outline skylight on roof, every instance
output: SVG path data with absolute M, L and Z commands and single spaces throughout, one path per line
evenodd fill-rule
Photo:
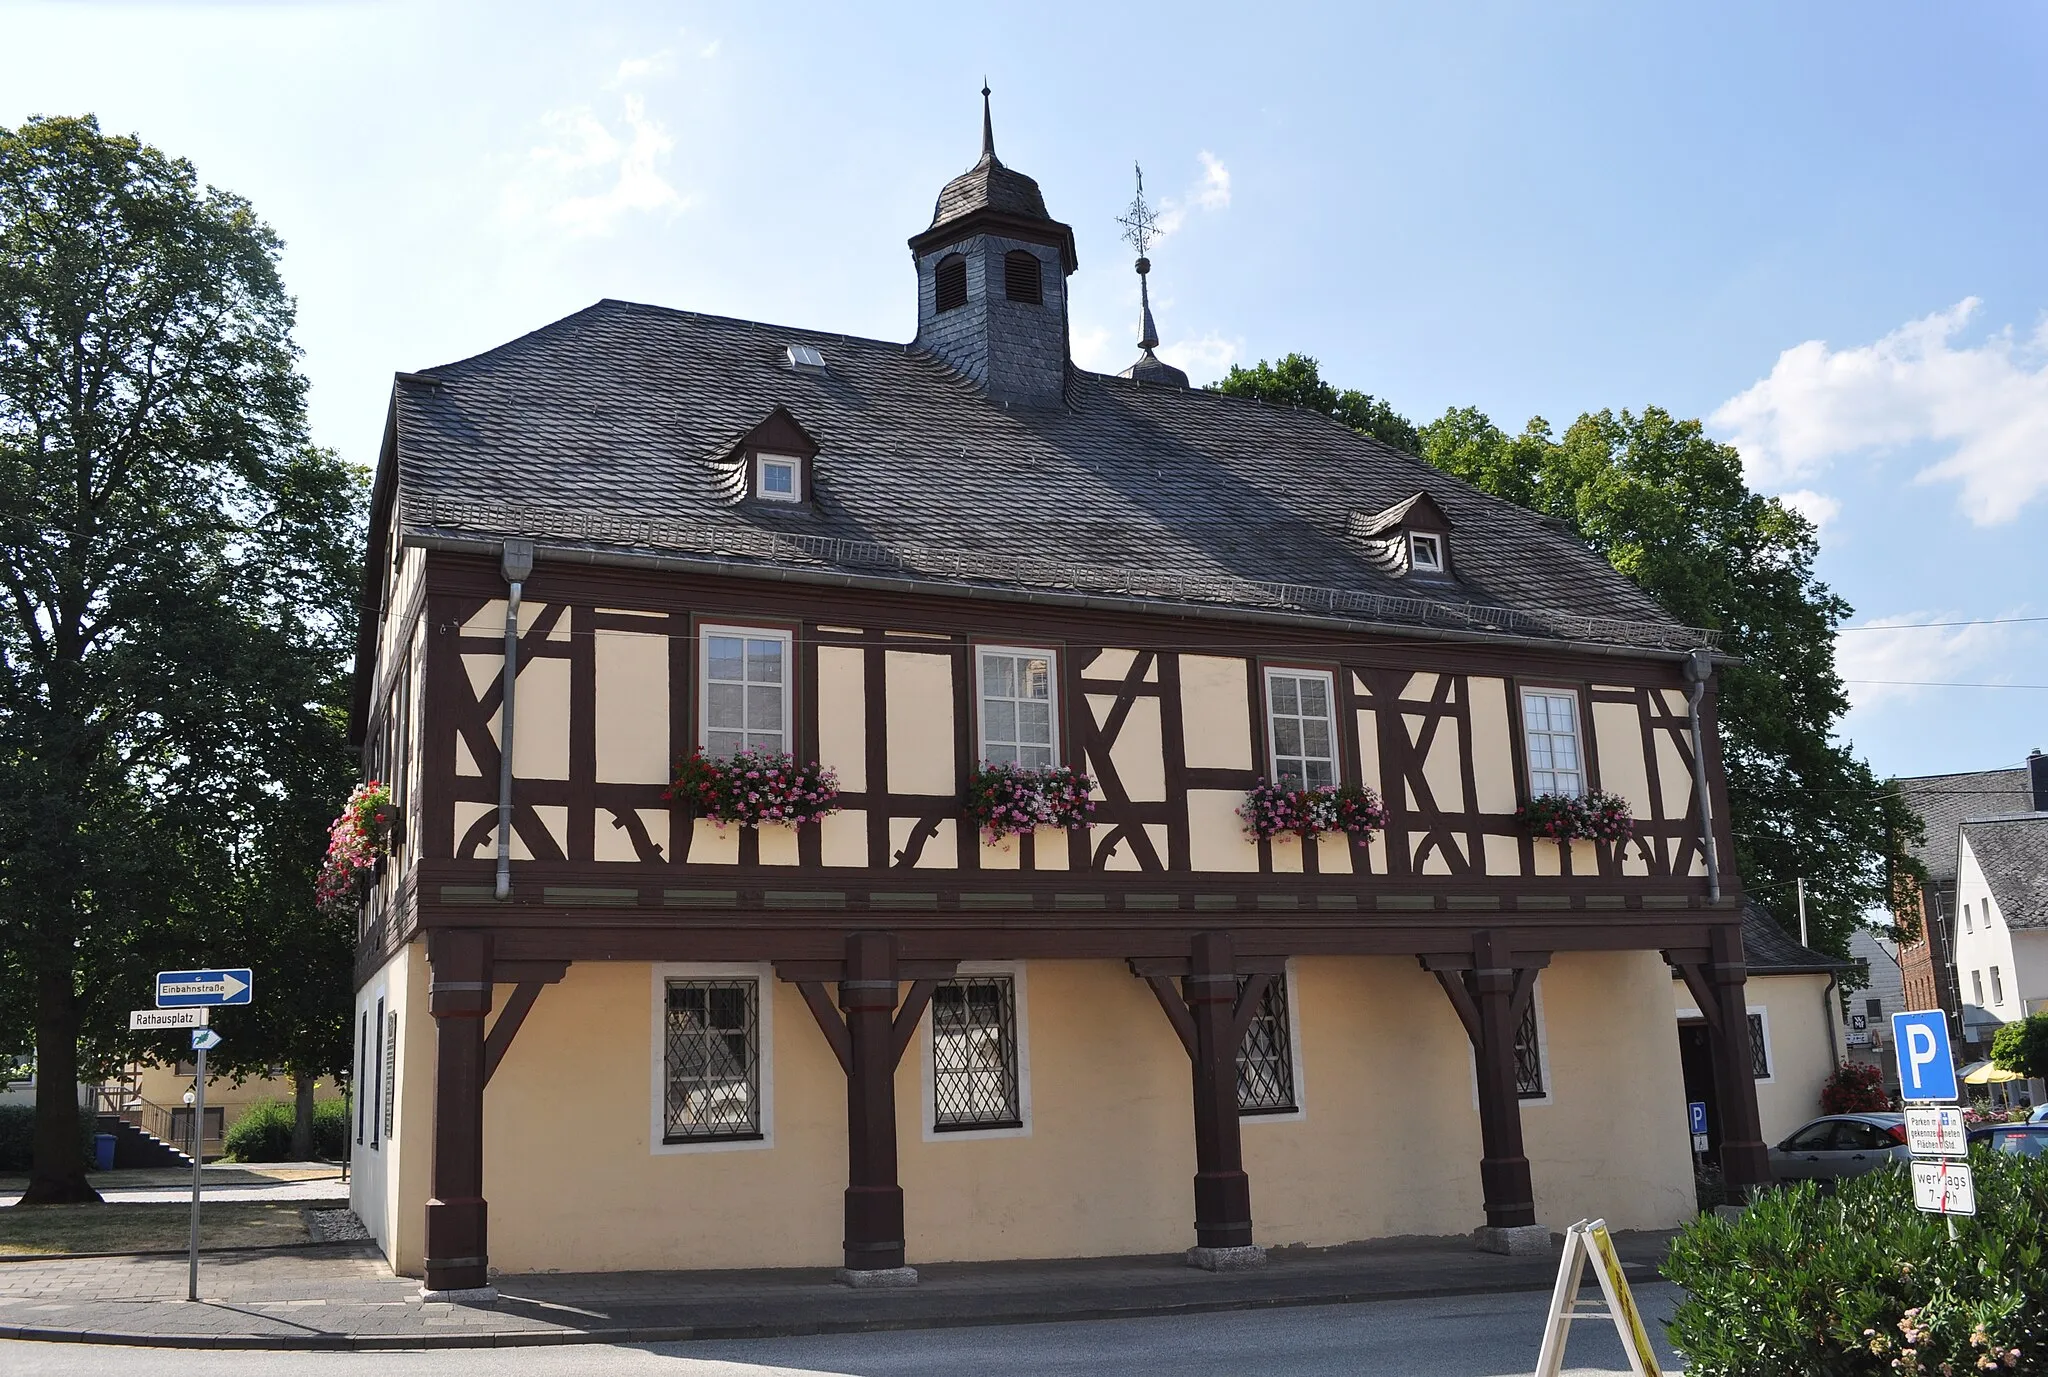
M 798 343 L 787 346 L 786 353 L 790 365 L 794 368 L 821 371 L 825 368 L 825 359 L 821 351 L 811 345 Z

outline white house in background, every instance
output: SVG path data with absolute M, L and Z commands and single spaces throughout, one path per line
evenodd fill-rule
M 1898 1073 L 1890 1039 L 1891 1015 L 1908 1010 L 1898 947 L 1894 942 L 1871 929 L 1858 926 L 1851 936 L 1849 953 L 1867 982 L 1844 1000 L 1841 1032 L 1846 1061 L 1875 1065 L 1883 1074 L 1888 1088 L 1898 1091 Z
M 2048 810 L 1976 819 L 1963 824 L 1959 843 L 1956 942 L 1957 967 L 1962 990 L 1964 1023 L 1973 1041 L 1990 1042 L 1998 1026 L 2048 1008 Z M 2036 1079 L 2029 1088 L 2036 1104 L 2044 1097 L 2043 1083 Z

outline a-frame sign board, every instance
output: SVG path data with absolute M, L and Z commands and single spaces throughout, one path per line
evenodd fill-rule
M 1613 1319 L 1634 1377 L 1662 1377 L 1661 1369 L 1603 1219 L 1574 1223 L 1566 1232 L 1563 1253 L 1534 1377 L 1560 1377 L 1569 1328 L 1574 1319 L 1607 1316 Z M 1605 1304 L 1603 1308 L 1581 1308 L 1579 1294 L 1587 1261 L 1591 1260 Z

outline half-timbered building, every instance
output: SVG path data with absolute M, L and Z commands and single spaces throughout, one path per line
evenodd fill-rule
M 1122 377 L 1079 370 L 1068 355 L 1067 293 L 1076 247 L 1031 180 L 1000 162 L 985 123 L 982 159 L 941 190 L 932 223 L 911 239 L 918 331 L 906 345 L 608 300 L 475 358 L 396 378 L 374 491 L 354 715 L 368 775 L 391 781 L 401 818 L 360 914 L 355 1205 L 396 1268 L 441 1291 L 483 1287 L 492 1269 L 843 1266 L 850 1282 L 908 1281 L 918 1261 L 1175 1252 L 1211 1268 L 1253 1264 L 1268 1246 L 1470 1231 L 1507 1250 L 1590 1213 L 1623 1227 L 1672 1226 L 1695 1207 L 1671 982 L 1675 967 L 1712 1041 L 1726 1179 L 1735 1190 L 1766 1179 L 1744 1010 L 1744 953 L 1715 734 L 1714 637 L 1679 625 L 1564 530 L 1320 416 L 1196 390 L 1150 350 Z M 782 751 L 836 773 L 837 809 L 800 825 L 720 826 L 673 784 L 679 760 Z M 1092 817 L 991 842 L 962 802 L 988 762 L 1074 767 L 1092 780 Z M 1260 780 L 1376 790 L 1388 816 L 1371 831 L 1251 836 L 1239 810 Z M 1629 801 L 1635 826 L 1626 840 L 1551 841 L 1516 818 L 1525 800 L 1601 790 Z

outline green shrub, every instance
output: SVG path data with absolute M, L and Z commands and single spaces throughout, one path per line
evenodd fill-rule
M 1978 1215 L 1956 1220 L 1957 1238 L 1951 1242 L 1945 1221 L 1914 1208 L 1910 1178 L 1903 1170 L 1886 1170 L 1841 1182 L 1825 1196 L 1810 1181 L 1762 1194 L 1737 1220 L 1703 1216 L 1679 1234 L 1663 1269 L 1687 1294 L 1670 1327 L 1671 1342 L 1685 1355 L 1688 1377 L 1747 1377 L 1790 1372 L 1822 1377 L 1897 1377 L 2048 1371 L 2048 1291 L 2038 1280 L 2048 1233 L 2048 1159 L 1974 1152 Z
M 15 1105 L 0 1105 L 0 1172 L 25 1173 L 32 1169 L 35 1113 L 33 1105 L 19 1104 Z M 88 1168 L 94 1165 L 94 1139 L 97 1121 L 92 1114 L 80 1112 L 81 1159 Z
M 291 1143 L 296 1111 L 292 1101 L 273 1099 L 258 1102 L 247 1109 L 228 1129 L 224 1145 L 226 1159 L 238 1162 L 278 1162 L 292 1159 Z M 331 1161 L 340 1160 L 347 1126 L 344 1105 L 337 1099 L 314 1104 L 313 1155 Z

